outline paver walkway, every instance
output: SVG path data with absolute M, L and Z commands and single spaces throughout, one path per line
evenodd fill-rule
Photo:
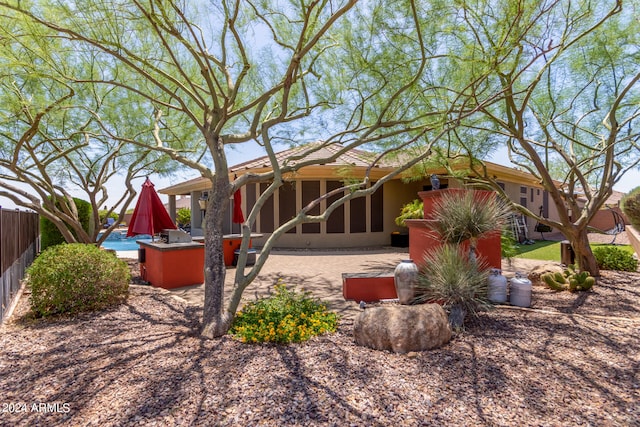
M 358 303 L 353 301 L 345 301 L 342 295 L 342 273 L 386 271 L 392 273 L 395 267 L 401 260 L 409 258 L 408 248 L 381 247 L 366 249 L 310 250 L 301 249 L 295 250 L 274 249 L 258 277 L 244 292 L 242 303 L 267 295 L 278 280 L 282 280 L 285 284 L 309 291 L 316 297 L 328 303 L 329 308 L 346 318 L 353 318 L 359 311 Z M 515 258 L 510 263 L 503 259 L 502 264 L 503 274 L 510 278 L 517 270 L 526 273 L 536 266 L 543 264 L 551 264 L 553 262 Z M 204 299 L 204 285 L 195 285 L 170 291 L 175 295 L 194 305 L 202 306 Z M 235 267 L 227 269 L 225 293 L 229 296 L 235 273 Z M 612 236 L 601 234 L 589 234 L 590 241 L 610 243 Z M 547 240 L 563 240 L 564 236 L 559 233 L 548 233 L 543 236 Z M 129 258 L 137 258 L 137 252 L 118 252 L 118 257 Z M 621 233 L 615 241 L 619 244 L 628 244 L 627 234 Z M 540 238 L 537 232 L 535 238 Z
M 273 250 L 259 276 L 247 289 L 244 293 L 242 301 L 246 302 L 267 294 L 278 280 L 282 280 L 285 284 L 309 291 L 316 297 L 326 302 L 331 310 L 338 312 L 342 318 L 353 318 L 359 311 L 358 303 L 353 301 L 345 301 L 342 295 L 342 273 L 385 271 L 392 273 L 396 265 L 403 259 L 409 259 L 408 251 L 403 248 L 381 248 L 365 250 Z M 204 300 L 204 285 L 197 285 L 171 290 L 174 295 L 184 299 L 190 303 L 201 306 Z M 513 259 L 511 265 L 503 261 L 503 274 L 510 277 L 516 271 L 527 271 L 536 265 L 549 262 L 524 259 Z M 225 291 L 228 298 L 236 270 L 232 268 L 227 270 Z

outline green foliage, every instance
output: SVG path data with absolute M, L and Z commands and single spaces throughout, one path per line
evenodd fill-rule
M 491 306 L 488 296 L 488 281 L 490 270 L 489 266 L 481 259 L 476 262 L 470 260 L 466 252 L 459 245 L 445 244 L 425 254 L 424 265 L 419 274 L 417 287 L 420 301 L 432 301 L 441 302 L 444 308 L 450 310 L 455 306 L 462 307 L 465 312 L 475 317 L 479 311 Z
M 184 226 L 190 224 L 191 220 L 191 210 L 187 208 L 182 208 L 177 211 L 176 215 L 176 219 L 178 223 L 179 226 Z
M 501 236 L 501 257 L 508 259 L 514 258 L 519 253 L 517 244 L 512 232 L 510 229 L 505 227 L 502 231 Z
M 127 296 L 130 277 L 127 264 L 110 253 L 102 250 L 93 245 L 75 243 L 57 245 L 49 248 L 40 254 L 28 269 L 28 282 L 32 292 L 30 302 L 33 313 L 39 317 L 61 314 L 71 314 L 104 308 L 122 302 Z
M 278 283 L 275 287 L 275 294 L 266 298 L 259 299 L 246 305 L 237 315 L 231 328 L 230 333 L 244 342 L 262 342 L 285 343 L 306 341 L 313 336 L 335 331 L 337 326 L 337 314 L 327 311 L 325 305 L 311 298 L 309 292 L 297 293 L 293 290 L 288 290 L 284 284 Z
M 117 213 L 112 211 L 108 214 L 107 215 L 108 210 L 100 210 L 99 213 L 99 217 L 101 224 L 105 223 L 105 222 L 107 218 L 111 218 L 117 221 L 118 219 L 118 215 Z
M 435 205 L 429 225 L 448 243 L 460 243 L 468 239 L 476 239 L 489 232 L 501 229 L 506 223 L 509 213 L 508 207 L 497 199 L 494 193 L 478 193 L 474 191 L 464 191 L 445 194 Z
M 395 223 L 400 226 L 406 226 L 405 220 L 410 219 L 423 219 L 424 208 L 423 203 L 420 199 L 416 199 L 402 206 L 401 212 L 399 216 L 395 218 Z
M 40 219 L 41 241 L 41 249 L 44 250 L 49 247 L 63 243 L 65 243 L 65 240 L 58 228 L 49 220 L 41 215 Z M 90 203 L 81 199 L 73 198 L 78 214 L 78 219 L 85 231 L 90 232 L 92 215 L 92 208 Z M 76 235 L 72 229 L 72 234 Z
M 638 260 L 634 258 L 632 254 L 628 252 L 613 246 L 605 246 L 594 249 L 593 254 L 600 269 L 609 270 L 626 271 L 635 272 L 638 268 Z
M 633 226 L 640 229 L 640 187 L 636 187 L 624 196 L 621 201 L 621 207 L 624 213 Z
M 538 240 L 534 244 L 528 245 L 521 245 L 517 246 L 517 251 L 516 258 L 520 258 L 540 260 L 560 262 L 561 261 L 560 252 L 561 242 L 545 240 L 544 241 Z M 594 253 L 599 248 L 614 247 L 626 252 L 632 256 L 634 252 L 632 247 L 629 245 L 621 245 L 613 246 L 594 243 L 590 245 Z
M 561 259 L 560 254 L 560 249 L 561 245 L 559 241 L 542 240 L 538 240 L 531 244 L 518 245 L 516 258 L 521 258 L 554 261 L 560 262 Z
M 572 292 L 579 291 L 586 291 L 592 288 L 595 283 L 595 278 L 591 277 L 589 272 L 585 271 L 580 272 L 576 270 L 576 265 L 571 264 L 562 272 L 551 272 L 543 274 L 541 278 L 547 285 L 551 289 L 558 291 L 568 290 Z

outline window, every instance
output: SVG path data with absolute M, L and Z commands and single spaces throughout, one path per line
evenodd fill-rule
M 279 189 L 279 223 L 282 225 L 295 217 L 297 212 L 296 205 L 296 194 L 295 183 L 291 182 L 285 182 Z M 286 232 L 289 233 L 295 233 L 296 231 L 295 227 Z
M 314 200 L 318 199 L 320 196 L 320 181 L 302 181 L 301 185 L 302 189 L 302 207 L 305 207 Z M 316 233 L 320 233 L 320 223 L 304 223 L 302 226 L 302 233 L 307 234 Z M 311 215 L 318 215 L 320 212 L 320 205 L 318 204 L 308 212 Z
M 265 202 L 260 212 L 260 233 L 272 233 L 274 230 L 274 203 L 273 196 L 270 196 Z M 260 194 L 264 193 L 267 189 L 269 185 L 268 183 L 260 183 Z
M 254 184 L 250 184 L 246 186 L 246 201 L 247 212 L 244 214 L 248 215 L 250 213 L 254 206 L 257 199 L 256 198 L 256 185 Z M 256 231 L 256 224 L 254 223 L 251 231 L 254 232 Z
M 366 232 L 366 197 L 358 197 L 360 198 L 351 199 L 350 204 L 350 233 L 362 233 Z
M 371 223 L 370 232 L 380 232 L 384 231 L 384 208 L 383 187 L 381 187 L 371 195 Z
M 327 220 L 326 224 L 327 228 L 327 233 L 344 233 L 345 231 L 344 222 L 345 218 L 344 209 L 344 205 L 341 205 L 334 210 Z M 327 181 L 326 185 L 326 189 L 327 193 L 342 187 L 344 185 L 339 181 Z M 344 195 L 344 192 L 340 192 L 327 199 L 327 206 L 338 199 Z

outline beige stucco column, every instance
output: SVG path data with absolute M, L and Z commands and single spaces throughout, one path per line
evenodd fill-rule
M 168 197 L 169 211 L 169 215 L 173 222 L 176 223 L 176 196 L 174 195 L 169 195 Z
M 200 210 L 199 200 L 202 194 L 202 191 L 192 191 L 190 200 L 191 206 L 191 236 L 200 236 L 204 235 L 202 227 L 203 212 Z

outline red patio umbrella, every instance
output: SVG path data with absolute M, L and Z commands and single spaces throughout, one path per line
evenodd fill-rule
M 142 184 L 142 189 L 128 227 L 127 236 L 133 236 L 141 234 L 148 234 L 153 235 L 158 233 L 164 229 L 177 229 L 177 226 L 174 224 L 154 188 L 154 184 L 147 177 L 146 181 Z
M 244 222 L 244 217 L 241 205 L 242 201 L 241 190 L 239 189 L 234 193 L 233 200 L 233 215 L 232 219 L 233 223 L 237 223 L 239 224 Z

